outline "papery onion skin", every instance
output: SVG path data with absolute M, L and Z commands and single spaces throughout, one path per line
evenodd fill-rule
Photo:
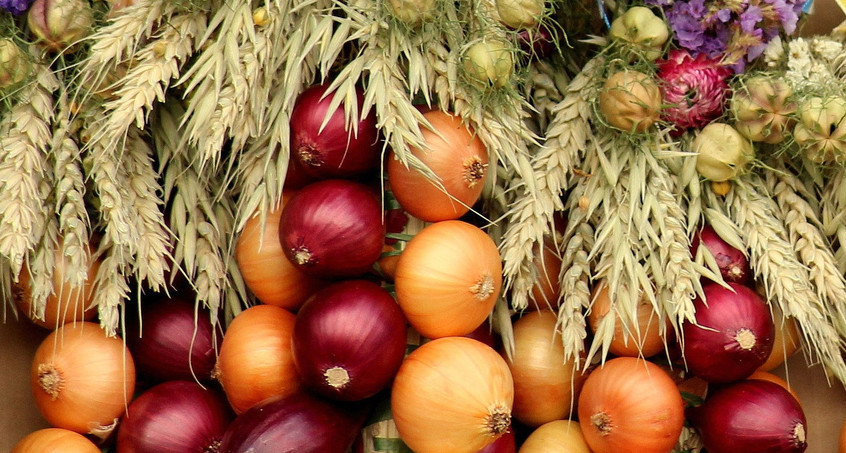
M 291 153 L 301 169 L 315 178 L 353 178 L 374 169 L 378 166 L 381 149 L 375 115 L 371 112 L 367 117 L 360 118 L 360 107 L 363 103 L 364 93 L 360 87 L 355 88 L 359 120 L 354 129 L 347 130 L 343 102 L 333 112 L 329 113 L 334 92 L 327 93 L 329 85 L 314 85 L 305 90 L 298 98 L 291 114 Z
M 776 375 L 772 373 L 765 371 L 757 370 L 746 379 L 756 379 L 769 381 L 777 384 L 788 390 L 801 406 L 801 401 L 798 395 L 788 382 Z
M 463 221 L 447 220 L 428 225 L 410 240 L 400 256 L 394 280 L 397 300 L 410 324 L 421 334 L 428 338 L 466 335 L 481 325 L 489 316 L 502 288 L 502 264 L 498 249 L 492 239 L 481 229 Z
M 88 439 L 79 433 L 65 429 L 59 428 L 43 428 L 29 434 L 19 441 L 13 448 L 11 453 L 101 453 L 101 449 Z
M 639 357 L 649 358 L 665 350 L 665 333 L 670 332 L 670 324 L 668 319 L 665 323 L 666 328 L 662 329 L 658 316 L 648 299 L 642 298 L 638 303 L 636 309 L 636 325 L 631 325 L 624 321 L 618 312 L 614 311 L 614 334 L 609 345 L 609 352 L 616 356 Z M 596 332 L 603 319 L 610 314 L 615 303 L 611 300 L 609 287 L 604 281 L 595 287 L 591 297 L 592 302 L 591 309 L 588 314 L 588 322 L 592 331 Z
M 391 409 L 398 432 L 409 448 L 417 453 L 476 453 L 510 429 L 513 398 L 513 381 L 507 365 L 497 352 L 479 341 L 464 337 L 443 337 L 424 343 L 410 354 L 400 367 L 391 389 Z
M 217 358 L 217 353 L 223 334 L 214 331 L 208 310 L 196 307 L 194 302 L 177 297 L 164 298 L 145 301 L 141 309 L 141 319 L 129 320 L 124 337 L 135 362 L 138 378 L 157 383 L 174 380 L 198 380 L 204 382 L 210 381 Z
M 295 319 L 294 314 L 280 307 L 265 305 L 256 305 L 245 310 L 235 317 L 224 335 L 219 354 L 216 369 L 216 377 L 222 386 L 232 408 L 239 414 L 262 401 L 273 396 L 284 396 L 300 391 L 302 385 L 294 364 L 291 343 Z
M 705 301 L 698 297 L 694 301 L 697 325 L 686 321 L 682 326 L 684 338 L 683 350 L 686 364 L 690 372 L 710 382 L 730 382 L 748 377 L 766 361 L 772 350 L 774 338 L 774 325 L 768 306 L 753 289 L 736 283 L 728 283 L 730 289 L 714 282 L 703 286 Z
M 288 202 L 282 210 L 279 228 L 280 241 L 287 257 L 302 272 L 318 278 L 347 278 L 360 276 L 368 272 L 381 255 L 385 234 L 385 226 L 382 221 L 383 213 L 381 204 L 374 191 L 362 184 L 347 180 L 331 179 L 315 182 L 300 189 Z
M 169 381 L 147 389 L 130 404 L 126 415 L 119 425 L 116 443 L 117 453 L 215 453 L 233 416 L 224 396 L 216 390 L 203 388 L 198 383 L 187 381 Z
M 312 390 L 327 398 L 345 401 L 358 401 L 372 396 L 388 387 L 405 356 L 406 342 L 406 320 L 391 294 L 375 283 L 365 280 L 347 280 L 330 285 L 319 291 L 303 305 L 296 318 L 292 340 L 294 361 L 303 382 Z
M 133 395 L 136 379 L 134 363 L 130 353 L 120 338 L 108 337 L 98 324 L 87 322 L 65 324 L 53 332 L 44 339 L 36 351 L 32 364 L 30 382 L 36 405 L 43 416 L 52 426 L 72 430 L 83 434 L 107 432 L 114 427 L 114 422 L 123 415 L 126 407 Z
M 235 258 L 245 284 L 260 302 L 296 311 L 305 301 L 312 294 L 323 285 L 321 281 L 305 274 L 289 261 L 285 253 L 279 237 L 279 227 L 282 211 L 286 202 L 294 195 L 295 191 L 286 189 L 279 205 L 267 213 L 266 219 L 256 215 L 247 220 L 236 242 Z
M 807 447 L 807 423 L 803 410 L 795 398 L 785 389 L 776 383 L 760 380 L 743 380 L 720 387 L 710 394 L 703 405 L 688 410 L 688 417 L 699 433 L 708 452 L 713 453 L 802 453 Z
M 776 306 L 771 306 L 772 310 L 775 330 L 773 348 L 766 362 L 759 367 L 759 370 L 766 371 L 771 371 L 783 364 L 786 360 L 798 351 L 801 347 L 801 335 L 798 324 L 795 318 L 791 317 L 784 317 L 783 312 Z
M 421 172 L 405 166 L 392 151 L 387 160 L 386 167 L 390 186 L 398 202 L 411 215 L 427 222 L 457 219 L 467 213 L 480 197 L 487 177 L 488 163 L 488 153 L 480 138 L 464 125 L 460 117 L 438 110 L 432 110 L 424 113 L 425 119 L 432 125 L 433 130 L 421 125 L 421 130 L 426 148 L 421 149 L 411 148 L 412 153 L 419 158 L 438 177 L 443 189 Z
M 619 357 L 607 361 L 589 374 L 581 391 L 578 404 L 578 417 L 586 442 L 594 453 L 617 453 L 625 451 L 635 451 L 639 453 L 669 453 L 677 442 L 684 423 L 684 402 L 673 379 L 656 364 L 642 359 L 627 357 Z
M 838 453 L 846 453 L 846 420 L 844 420 L 844 421 L 841 428 L 839 440 L 839 448 Z
M 568 418 L 575 406 L 583 379 L 581 359 L 565 358 L 564 348 L 557 330 L 558 316 L 550 310 L 541 310 L 526 313 L 513 324 L 514 350 L 510 358 L 506 357 L 514 382 L 514 403 L 512 413 L 515 420 L 529 427 L 536 427 L 554 420 Z
M 752 271 L 751 271 L 748 259 L 744 252 L 733 247 L 723 240 L 710 225 L 705 225 L 698 233 L 694 235 L 691 244 L 691 253 L 695 257 L 700 245 L 704 245 L 708 251 L 712 254 L 719 268 L 721 275 L 726 282 L 733 282 L 747 284 L 751 279 Z
M 329 401 L 306 392 L 297 392 L 284 397 L 274 397 L 264 401 L 240 415 L 230 424 L 223 438 L 219 453 L 345 453 L 353 443 L 365 420 L 367 406 L 355 405 L 351 406 Z

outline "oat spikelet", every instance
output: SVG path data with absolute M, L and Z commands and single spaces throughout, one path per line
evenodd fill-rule
M 533 177 L 528 179 L 513 178 L 512 190 L 519 192 L 507 216 L 507 224 L 501 247 L 504 265 L 505 290 L 511 292 L 513 309 L 522 310 L 529 306 L 528 296 L 537 279 L 532 264 L 532 249 L 536 243 L 542 243 L 544 235 L 552 229 L 554 212 L 564 209 L 559 195 L 570 185 L 570 176 L 580 160 L 591 134 L 589 122 L 591 115 L 589 96 L 590 87 L 596 83 L 593 76 L 597 67 L 602 61 L 598 58 L 589 63 L 582 72 L 574 78 L 563 101 L 556 106 L 550 126 L 546 133 L 546 140 L 531 163 Z
M 0 125 L 0 255 L 9 260 L 13 274 L 17 277 L 27 253 L 32 250 L 39 239 L 38 233 L 44 230 L 49 210 L 41 191 L 44 180 L 49 178 L 47 156 L 52 138 L 52 124 L 54 112 L 53 92 L 58 89 L 58 82 L 55 76 L 47 67 L 39 66 L 36 73 L 36 82 L 28 85 L 20 101 L 13 106 Z
M 729 214 L 739 227 L 750 250 L 750 263 L 757 277 L 763 283 L 769 303 L 777 303 L 785 316 L 795 318 L 801 328 L 805 343 L 831 373 L 842 382 L 846 382 L 846 366 L 842 354 L 842 341 L 832 322 L 831 313 L 813 289 L 809 270 L 800 262 L 788 237 L 788 231 L 778 216 L 778 208 L 758 176 L 750 174 L 736 182 L 733 189 L 726 198 Z
M 162 210 L 164 204 L 161 198 L 162 190 L 160 186 L 158 174 L 153 165 L 153 151 L 137 129 L 132 128 L 129 132 L 124 155 L 124 163 L 127 168 L 129 189 L 128 200 L 133 207 L 133 219 L 138 233 L 135 259 L 132 271 L 139 284 L 143 283 L 148 288 L 154 291 L 162 291 L 166 285 L 164 276 L 170 260 L 170 241 Z
M 780 217 L 787 228 L 788 238 L 793 245 L 799 260 L 810 272 L 810 281 L 813 285 L 820 300 L 831 310 L 832 320 L 842 336 L 846 338 L 846 280 L 837 267 L 835 258 L 827 240 L 820 230 L 821 224 L 817 214 L 808 201 L 809 193 L 803 182 L 795 175 L 782 168 L 780 170 L 767 172 L 767 186 L 775 196 L 775 201 L 779 208 Z

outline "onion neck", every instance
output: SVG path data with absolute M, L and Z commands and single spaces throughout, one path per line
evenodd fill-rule
M 311 252 L 304 246 L 299 246 L 293 250 L 293 254 L 294 260 L 297 264 L 304 266 L 314 264 L 316 260 Z
M 219 453 L 220 451 L 220 447 L 222 443 L 220 439 L 216 439 L 211 442 L 211 444 L 203 449 L 202 453 Z
M 594 413 L 590 418 L 590 423 L 602 437 L 609 435 L 612 431 L 612 423 L 610 417 L 606 413 L 602 412 Z
M 464 178 L 468 188 L 472 188 L 481 181 L 484 180 L 487 168 L 487 164 L 483 163 L 478 157 L 474 156 L 474 157 L 469 158 L 463 162 L 464 172 Z
M 792 436 L 793 436 L 793 440 L 796 446 L 806 446 L 806 432 L 804 424 L 800 422 L 797 422 L 793 429 Z
M 494 291 L 495 288 L 494 281 L 491 275 L 486 274 L 481 276 L 477 282 L 470 288 L 470 292 L 474 294 L 476 299 L 480 301 L 483 301 L 489 298 Z
M 748 351 L 754 348 L 757 342 L 757 339 L 755 335 L 750 329 L 746 328 L 742 328 L 735 333 L 734 339 L 740 347 L 744 350 Z
M 349 374 L 346 369 L 339 366 L 335 366 L 328 369 L 324 372 L 324 376 L 327 384 L 333 388 L 338 389 L 345 387 L 350 382 L 350 378 Z
M 61 371 L 52 364 L 47 364 L 43 363 L 38 365 L 37 371 L 38 373 L 38 381 L 42 390 L 50 396 L 52 400 L 56 400 L 63 389 L 64 379 Z
M 305 165 L 311 167 L 320 167 L 324 164 L 324 160 L 317 147 L 309 143 L 303 143 L 298 147 L 297 152 L 301 162 Z
M 506 432 L 511 427 L 511 411 L 506 407 L 502 406 L 498 406 L 490 411 L 485 420 L 485 431 L 492 437 L 498 437 Z

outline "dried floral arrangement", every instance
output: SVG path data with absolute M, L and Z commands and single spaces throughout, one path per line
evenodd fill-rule
M 606 2 L 601 15 L 593 2 L 549 1 L 541 9 L 497 7 L 508 2 L 420 0 L 279 0 L 244 2 L 34 0 L 0 0 L 0 131 L 0 287 L 8 310 L 25 273 L 35 316 L 41 316 L 59 257 L 73 286 L 82 286 L 91 262 L 97 257 L 95 304 L 103 327 L 114 333 L 139 292 L 165 290 L 180 273 L 190 282 L 199 303 L 229 320 L 254 301 L 233 259 L 234 241 L 250 217 L 264 218 L 280 199 L 289 169 L 290 116 L 297 96 L 313 83 L 328 82 L 335 102 L 356 107 L 355 87 L 363 87 L 362 115 L 375 115 L 386 146 L 405 165 L 425 173 L 428 169 L 408 150 L 420 143 L 425 122 L 417 105 L 454 112 L 471 125 L 490 152 L 490 179 L 478 208 L 503 256 L 505 288 L 493 322 L 508 344 L 511 315 L 537 303 L 554 305 L 567 356 L 605 357 L 615 325 L 610 315 L 591 334 L 586 321 L 593 288 L 602 282 L 613 294 L 612 310 L 622 319 L 633 319 L 642 300 L 654 307 L 666 335 L 677 335 L 682 322 L 695 319 L 693 300 L 702 294 L 702 276 L 722 282 L 714 257 L 703 251 L 691 255 L 691 238 L 706 222 L 735 247 L 748 251 L 755 279 L 771 305 L 800 324 L 810 360 L 821 362 L 835 379 L 846 383 L 843 349 L 846 336 L 846 240 L 844 165 L 846 161 L 846 53 L 843 33 L 807 38 L 791 36 L 802 23 L 804 2 L 791 0 L 649 0 L 642 4 Z M 549 242 L 562 262 L 557 301 L 534 300 L 531 289 L 539 279 L 533 249 Z M 357 108 L 348 108 L 349 121 L 356 119 Z

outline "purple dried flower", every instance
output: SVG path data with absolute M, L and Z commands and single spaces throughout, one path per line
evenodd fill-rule
M 14 15 L 20 15 L 26 12 L 33 0 L 0 0 L 0 9 L 5 10 Z

